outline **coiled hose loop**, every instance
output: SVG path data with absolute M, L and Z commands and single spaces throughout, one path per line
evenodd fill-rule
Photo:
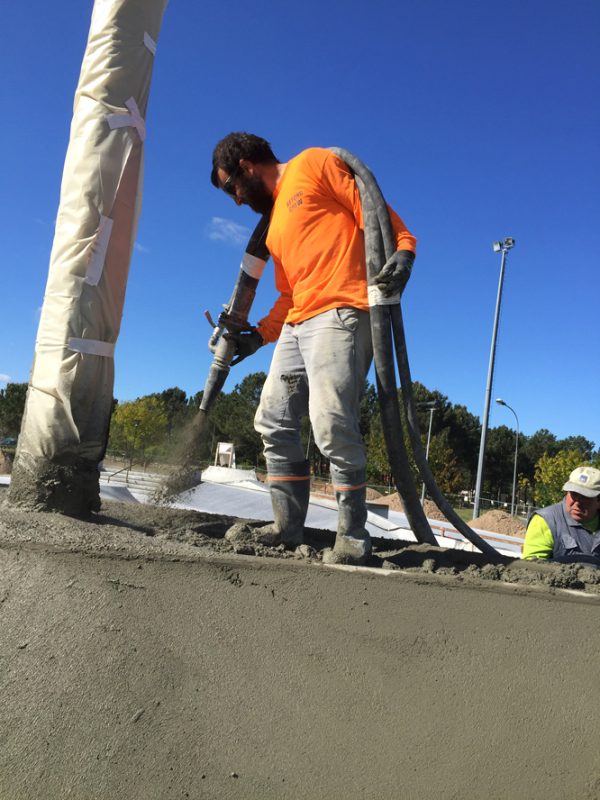
M 419 542 L 437 544 L 417 495 L 404 442 L 403 431 L 399 408 L 395 369 L 394 348 L 398 366 L 403 402 L 405 408 L 411 445 L 420 474 L 432 498 L 444 515 L 462 535 L 483 553 L 497 557 L 497 551 L 469 527 L 454 511 L 437 485 L 428 464 L 418 425 L 400 303 L 388 305 L 371 305 L 370 312 L 377 388 L 386 446 L 394 480 L 403 502 L 405 512 L 412 530 Z M 353 172 L 360 193 L 364 222 L 367 277 L 369 286 L 374 285 L 374 278 L 396 249 L 394 236 L 385 199 L 371 171 L 355 156 L 344 148 L 329 148 L 344 161 Z

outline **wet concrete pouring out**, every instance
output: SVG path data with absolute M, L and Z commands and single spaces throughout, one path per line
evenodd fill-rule
M 198 455 L 204 443 L 204 435 L 206 420 L 206 414 L 200 409 L 190 423 L 177 433 L 177 437 L 173 445 L 174 461 L 181 465 L 168 475 L 164 480 L 161 486 L 156 490 L 152 499 L 158 505 L 168 504 L 178 495 L 198 483 L 197 463 L 199 463 Z

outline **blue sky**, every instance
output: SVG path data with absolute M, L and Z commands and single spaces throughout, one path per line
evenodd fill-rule
M 230 296 L 244 246 L 257 218 L 209 185 L 210 158 L 215 141 L 232 130 L 248 130 L 267 137 L 282 162 L 308 146 L 342 145 L 358 154 L 374 171 L 387 198 L 418 238 L 418 256 L 403 306 L 413 378 L 482 415 L 500 260 L 491 242 L 512 235 L 517 244 L 508 257 L 493 390 L 516 410 L 523 433 L 547 427 L 560 438 L 580 433 L 600 445 L 597 294 L 600 244 L 600 53 L 600 5 L 597 0 L 493 2 L 372 0 L 368 3 L 305 1 L 299 4 L 227 1 L 218 4 L 172 0 L 166 11 L 157 53 L 147 121 L 145 189 L 121 332 L 115 355 L 115 394 L 121 401 L 177 385 L 191 395 L 203 387 L 210 361 L 205 307 L 215 316 Z M 0 226 L 2 321 L 0 381 L 27 381 L 46 280 L 74 95 L 91 16 L 92 2 L 30 2 L 3 4 L 0 96 L 2 100 Z M 248 373 L 269 368 L 270 346 L 232 371 L 226 391 Z M 268 267 L 254 307 L 256 321 L 275 300 L 271 272 Z M 511 412 L 492 404 L 490 424 L 515 426 Z

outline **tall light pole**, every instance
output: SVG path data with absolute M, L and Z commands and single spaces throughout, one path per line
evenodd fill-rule
M 417 407 L 429 409 L 429 425 L 426 446 L 426 460 L 428 460 L 430 443 L 432 428 L 432 424 L 433 414 L 438 406 L 436 401 L 428 401 L 417 403 Z M 422 483 L 421 504 L 423 505 L 425 497 L 425 482 Z
M 480 499 L 483 471 L 483 466 L 485 451 L 493 377 L 497 334 L 507 252 L 516 244 L 513 237 L 506 237 L 503 242 L 497 241 L 493 243 L 493 252 L 501 252 L 502 256 L 492 336 L 485 400 L 482 425 L 476 483 L 473 518 L 478 518 L 480 509 Z
M 514 409 L 501 398 L 497 398 L 495 402 L 500 405 L 507 407 L 514 414 L 516 422 L 516 432 L 515 449 L 514 464 L 513 477 L 512 494 L 511 515 L 515 515 L 516 505 L 516 488 L 517 468 L 518 454 L 519 432 L 519 424 L 518 417 Z

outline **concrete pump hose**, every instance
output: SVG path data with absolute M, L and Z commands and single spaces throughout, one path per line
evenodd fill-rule
M 408 422 L 408 430 L 414 455 L 419 471 L 432 499 L 443 513 L 445 517 L 461 534 L 484 554 L 492 556 L 499 555 L 494 547 L 481 537 L 456 513 L 439 488 L 430 469 L 426 454 L 422 444 L 412 389 L 412 381 L 408 359 L 401 309 L 399 305 L 392 307 L 392 322 L 394 339 L 404 405 Z
M 454 511 L 437 485 L 429 467 L 418 425 L 400 303 L 391 305 L 371 307 L 371 322 L 379 399 L 390 461 L 396 458 L 399 481 L 398 489 L 403 500 L 411 528 L 419 541 L 437 543 L 418 500 L 404 445 L 398 446 L 398 440 L 402 440 L 402 429 L 397 398 L 393 351 L 395 347 L 403 399 L 407 417 L 409 436 L 419 471 L 431 496 L 445 516 L 465 538 L 485 554 L 497 556 L 496 550 L 472 530 Z M 331 149 L 346 162 L 355 174 L 361 198 L 365 228 L 365 242 L 368 280 L 369 284 L 396 248 L 393 232 L 385 199 L 372 173 L 356 156 L 341 148 Z M 410 486 L 406 499 L 402 488 Z M 413 527 L 413 515 L 418 528 Z M 423 518 L 427 531 L 424 530 Z
M 383 431 L 391 469 L 397 489 L 402 499 L 405 513 L 412 531 L 419 542 L 437 545 L 437 541 L 430 527 L 417 494 L 403 437 L 395 373 L 390 307 L 385 305 L 371 306 L 370 313 L 377 387 Z M 376 206 L 377 193 L 373 189 L 374 177 L 361 161 L 345 149 L 331 148 L 353 171 L 360 194 L 363 213 L 368 283 L 372 283 L 374 277 L 386 260 L 384 236 Z

